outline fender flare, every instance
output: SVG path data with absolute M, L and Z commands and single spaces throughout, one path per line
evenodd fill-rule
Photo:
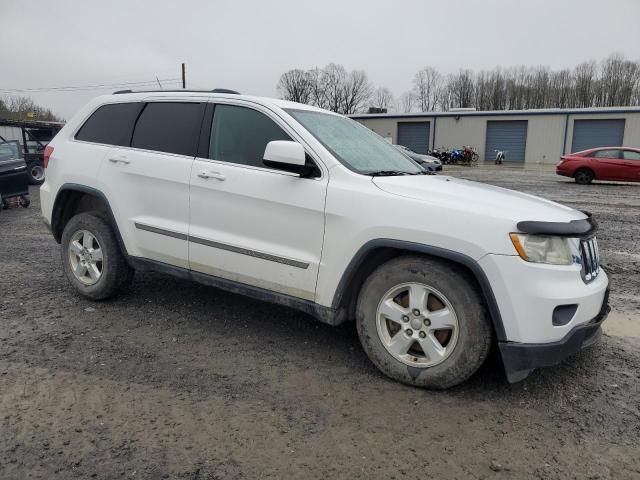
M 72 183 L 64 183 L 59 189 L 55 198 L 52 211 L 51 228 L 55 239 L 60 243 L 62 232 L 56 233 L 59 228 L 58 224 L 62 216 L 62 210 L 64 206 L 61 194 L 67 191 L 76 191 L 86 193 L 94 196 L 100 199 L 106 207 L 106 213 L 114 231 L 119 245 L 124 255 L 128 257 L 128 254 L 117 223 L 109 202 L 105 194 L 100 190 L 84 185 Z
M 507 340 L 502 318 L 492 287 L 484 271 L 478 262 L 465 254 L 439 247 L 407 241 L 380 238 L 368 241 L 356 253 L 343 273 L 333 297 L 332 308 L 336 311 L 344 299 L 344 295 L 352 279 L 371 251 L 380 248 L 388 248 L 424 254 L 452 261 L 469 269 L 478 283 L 487 304 L 497 339 L 502 342 Z

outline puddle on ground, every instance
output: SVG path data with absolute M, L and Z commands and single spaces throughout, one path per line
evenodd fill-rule
M 603 332 L 608 335 L 628 338 L 630 337 L 640 339 L 640 312 L 626 312 L 612 311 L 604 322 L 603 325 Z

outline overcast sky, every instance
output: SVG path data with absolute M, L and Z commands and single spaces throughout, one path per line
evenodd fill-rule
M 46 1 L 0 0 L 0 95 L 6 95 L 6 89 L 97 85 L 152 81 L 158 77 L 165 87 L 179 85 L 166 79 L 179 79 L 181 61 L 186 63 L 187 87 L 206 89 L 225 86 L 249 94 L 277 96 L 275 86 L 281 73 L 292 68 L 309 68 L 335 62 L 351 69 L 364 69 L 375 86 L 388 86 L 396 96 L 409 89 L 414 72 L 428 64 L 447 74 L 460 68 L 485 69 L 500 65 L 546 65 L 553 68 L 572 67 L 587 59 L 601 59 L 616 51 L 634 60 L 640 60 L 640 0 L 437 0 L 324 0 L 312 2 L 301 0 L 168 1 L 112 0 Z M 23 92 L 68 119 L 87 99 L 119 88 L 105 88 L 68 92 Z

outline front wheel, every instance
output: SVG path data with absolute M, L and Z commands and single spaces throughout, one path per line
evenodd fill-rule
M 404 383 L 421 387 L 441 389 L 452 387 L 466 380 L 481 366 L 489 352 L 492 337 L 489 319 L 476 286 L 465 271 L 453 264 L 424 257 L 408 256 L 391 260 L 381 266 L 366 280 L 358 299 L 356 317 L 358 333 L 365 352 L 376 366 L 389 377 Z
M 61 254 L 64 271 L 69 281 L 80 294 L 93 300 L 104 300 L 116 295 L 121 288 L 132 279 L 133 270 L 128 264 L 120 249 L 113 228 L 99 213 L 80 213 L 70 219 L 64 229 L 61 242 Z

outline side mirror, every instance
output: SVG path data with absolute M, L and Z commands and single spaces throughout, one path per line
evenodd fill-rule
M 263 162 L 267 167 L 298 174 L 304 177 L 316 176 L 317 166 L 311 162 L 307 163 L 307 157 L 303 147 L 299 142 L 292 141 L 275 140 L 277 141 L 270 141 L 267 145 L 263 157 Z

